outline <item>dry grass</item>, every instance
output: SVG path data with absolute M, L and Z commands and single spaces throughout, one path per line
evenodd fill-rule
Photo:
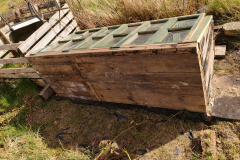
M 107 26 L 128 23 L 158 19 L 194 14 L 195 12 L 203 6 L 205 1 L 201 0 L 195 0 L 197 1 L 189 0 L 131 0 L 66 0 L 71 9 L 79 25 L 82 29 L 93 28 L 103 26 Z
M 232 21 L 239 21 L 240 19 L 240 1 L 238 0 L 208 0 L 207 3 L 209 5 L 207 13 L 215 16 L 218 23 L 222 23 Z

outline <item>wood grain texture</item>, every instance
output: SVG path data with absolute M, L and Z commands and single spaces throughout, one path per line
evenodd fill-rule
M 29 63 L 27 59 L 24 57 L 20 58 L 12 58 L 4 59 L 0 59 L 0 64 L 16 63 Z
M 0 73 L 36 73 L 37 71 L 33 68 L 8 68 L 4 69 L 0 69 Z
M 25 74 L 27 73 L 23 74 L 0 74 L 0 78 L 41 78 L 37 73 L 33 73 Z
M 18 48 L 18 46 L 20 46 L 22 42 L 18 43 L 16 43 L 8 44 L 0 45 L 0 50 L 17 50 Z

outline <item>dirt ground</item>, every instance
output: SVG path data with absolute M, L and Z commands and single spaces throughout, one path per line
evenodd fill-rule
M 216 131 L 218 155 L 219 159 L 240 159 L 240 122 L 234 122 L 217 121 L 213 122 L 200 122 L 196 119 L 188 120 L 184 118 L 174 118 L 168 122 L 165 122 L 171 117 L 165 115 L 149 111 L 146 109 L 125 109 L 113 107 L 94 106 L 75 104 L 67 100 L 61 101 L 51 100 L 52 106 L 40 109 L 34 107 L 30 115 L 29 113 L 27 123 L 36 129 L 39 129 L 41 136 L 43 136 L 49 146 L 55 148 L 60 146 L 60 144 L 67 148 L 76 147 L 80 147 L 83 151 L 90 150 L 92 154 L 96 156 L 100 151 L 97 149 L 100 141 L 113 139 L 122 132 L 135 125 L 140 124 L 125 132 L 118 137 L 116 141 L 120 149 L 126 149 L 131 158 L 140 159 L 205 159 L 202 155 L 202 151 L 200 141 L 200 130 L 210 129 Z M 226 58 L 215 60 L 214 67 L 214 76 L 218 78 L 222 76 L 239 76 L 240 62 L 240 56 L 239 51 L 228 52 Z M 214 95 L 218 95 L 222 92 L 225 92 L 224 88 L 215 88 Z M 126 154 L 120 151 L 120 159 L 128 159 Z M 189 137 L 189 131 L 193 131 L 194 137 Z

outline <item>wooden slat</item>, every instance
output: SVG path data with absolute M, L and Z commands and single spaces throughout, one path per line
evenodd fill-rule
M 17 50 L 19 46 L 20 46 L 22 42 L 20 43 L 16 43 L 8 44 L 0 45 L 0 50 Z
M 158 42 L 162 40 L 168 32 L 168 28 L 172 27 L 178 19 L 176 18 L 172 18 L 168 20 L 155 34 L 144 43 L 147 44 L 152 44 L 156 42 Z
M 134 73 L 135 72 L 152 72 L 150 73 L 158 72 L 162 72 L 160 73 L 166 72 L 170 72 L 174 73 L 181 72 L 193 73 L 194 72 L 198 73 L 200 72 L 198 62 L 197 56 L 193 59 L 185 59 L 165 60 L 161 60 L 161 56 L 157 57 L 158 56 L 153 56 L 151 57 L 156 57 L 156 59 L 152 59 L 149 61 L 145 59 L 138 60 L 128 61 L 127 56 L 125 58 L 125 62 L 106 62 L 88 63 L 84 63 L 84 61 L 78 65 L 82 68 L 83 72 L 89 73 L 94 72 L 99 73 L 104 72 L 108 72 L 125 73 L 130 72 Z
M 44 47 L 61 31 L 73 18 L 73 15 L 70 11 L 56 26 L 41 39 L 41 40 L 28 52 L 31 53 Z
M 0 64 L 16 63 L 29 63 L 27 59 L 24 57 L 20 58 L 12 58 L 4 59 L 0 59 Z
M 32 48 L 32 45 L 38 41 L 44 34 L 60 20 L 69 10 L 70 9 L 64 9 L 66 10 L 61 10 L 57 12 L 50 18 L 48 22 L 45 23 L 37 30 L 26 40 L 19 46 L 19 49 L 22 53 L 26 53 L 31 46 Z M 64 6 L 64 7 L 68 7 L 66 3 Z
M 72 32 L 77 26 L 77 22 L 74 20 L 59 34 L 56 38 L 55 38 L 51 44 L 52 44 L 64 38 Z
M 32 73 L 30 74 L 0 74 L 0 78 L 42 78 L 36 73 Z
M 4 69 L 0 69 L 0 73 L 36 73 L 37 71 L 33 68 L 8 68 Z

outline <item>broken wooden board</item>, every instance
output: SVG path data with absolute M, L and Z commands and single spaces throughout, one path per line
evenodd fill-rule
M 226 53 L 226 45 L 216 45 L 215 48 L 215 58 L 224 58 Z
M 54 92 L 54 91 L 49 85 L 48 83 L 44 88 L 38 95 L 45 99 L 45 100 L 49 99 L 49 98 Z

